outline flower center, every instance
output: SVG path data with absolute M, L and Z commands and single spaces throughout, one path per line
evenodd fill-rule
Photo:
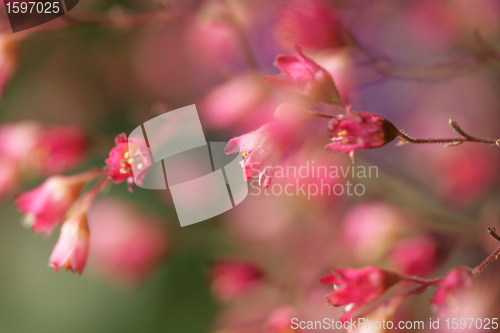
M 133 162 L 133 160 L 130 156 L 129 150 L 124 153 L 124 157 L 121 161 L 120 166 L 120 173 L 123 174 L 131 173 L 132 169 L 131 166 Z

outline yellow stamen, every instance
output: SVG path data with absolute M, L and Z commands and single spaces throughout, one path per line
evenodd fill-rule
M 243 158 L 246 158 L 249 154 L 249 152 L 243 152 L 241 153 Z
M 338 131 L 337 136 L 346 136 L 348 135 L 348 131 L 347 130 L 344 130 L 339 132 Z

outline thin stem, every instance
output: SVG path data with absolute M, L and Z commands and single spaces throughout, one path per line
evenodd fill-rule
M 466 142 L 473 142 L 490 144 L 494 144 L 500 147 L 500 139 L 484 138 L 480 138 L 472 136 L 468 134 L 460 127 L 456 121 L 450 119 L 449 124 L 457 133 L 462 136 L 459 138 L 424 138 L 420 139 L 411 137 L 400 131 L 399 130 L 398 136 L 408 143 L 420 144 L 424 144 L 445 143 L 452 145 L 457 145 Z
M 110 184 L 111 180 L 108 175 L 107 173 L 104 173 L 98 183 L 87 192 L 80 198 L 81 202 L 81 207 L 82 207 L 87 210 L 88 210 L 95 199 L 99 193 L 103 190 Z
M 311 116 L 309 117 L 316 118 L 321 118 L 330 119 L 334 118 L 334 115 L 332 115 L 324 113 L 317 111 L 311 110 L 307 110 L 306 113 Z
M 439 284 L 444 278 L 444 277 L 433 278 L 431 279 L 427 279 L 415 276 L 400 274 L 400 276 L 403 281 L 416 283 L 428 286 Z
M 440 80 L 463 74 L 478 68 L 487 60 L 476 57 L 470 57 L 454 62 L 426 68 L 414 68 L 397 65 L 376 55 L 363 45 L 353 34 L 349 34 L 349 41 L 351 45 L 357 49 L 367 57 L 373 66 L 375 72 L 382 76 L 387 76 L 398 79 L 425 80 Z
M 496 250 L 491 253 L 483 262 L 471 270 L 473 277 L 477 277 L 480 274 L 488 267 L 490 263 L 497 259 L 500 254 L 500 245 Z
M 464 138 L 433 138 L 429 139 L 429 138 L 418 139 L 410 137 L 407 135 L 399 131 L 398 136 L 401 138 L 405 141 L 410 143 L 421 144 L 430 143 L 428 144 L 441 143 L 461 143 L 465 141 Z

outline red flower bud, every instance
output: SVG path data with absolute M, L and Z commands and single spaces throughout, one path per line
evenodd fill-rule
M 329 122 L 329 130 L 332 143 L 326 146 L 326 151 L 347 154 L 359 149 L 368 149 L 380 147 L 395 139 L 400 131 L 390 122 L 381 116 L 376 114 L 364 112 L 358 113 L 352 113 L 337 115 Z

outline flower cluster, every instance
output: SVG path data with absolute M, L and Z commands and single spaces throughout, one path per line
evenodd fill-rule
M 129 188 L 133 188 L 134 180 L 132 169 L 132 164 L 144 161 L 137 144 L 129 143 L 126 135 L 122 134 L 117 136 L 115 141 L 116 145 L 110 152 L 109 157 L 106 161 L 106 167 L 71 176 L 56 175 L 49 178 L 37 188 L 22 193 L 16 196 L 14 200 L 19 210 L 26 214 L 23 220 L 25 225 L 32 228 L 33 232 L 50 235 L 57 227 L 61 227 L 59 239 L 50 257 L 49 264 L 55 271 L 59 271 L 61 267 L 74 272 L 82 273 L 87 261 L 89 251 L 90 235 L 87 216 L 89 208 L 99 193 L 109 185 L 110 181 L 118 183 L 128 180 Z M 58 130 L 59 137 L 52 132 L 38 134 L 38 139 L 30 150 L 44 147 L 49 150 L 47 158 L 51 167 L 66 164 L 75 159 L 75 153 L 71 148 L 71 142 L 60 142 L 54 138 L 66 139 L 64 131 Z M 86 192 L 82 194 L 82 190 L 91 182 L 99 178 L 99 182 Z M 14 134 L 5 134 L 9 130 L 16 132 L 17 128 L 4 130 L 4 135 L 14 141 Z M 20 134 L 26 134 L 27 130 L 24 127 Z M 12 156 L 20 152 L 13 149 Z M 4 146 L 12 149 L 12 144 Z

